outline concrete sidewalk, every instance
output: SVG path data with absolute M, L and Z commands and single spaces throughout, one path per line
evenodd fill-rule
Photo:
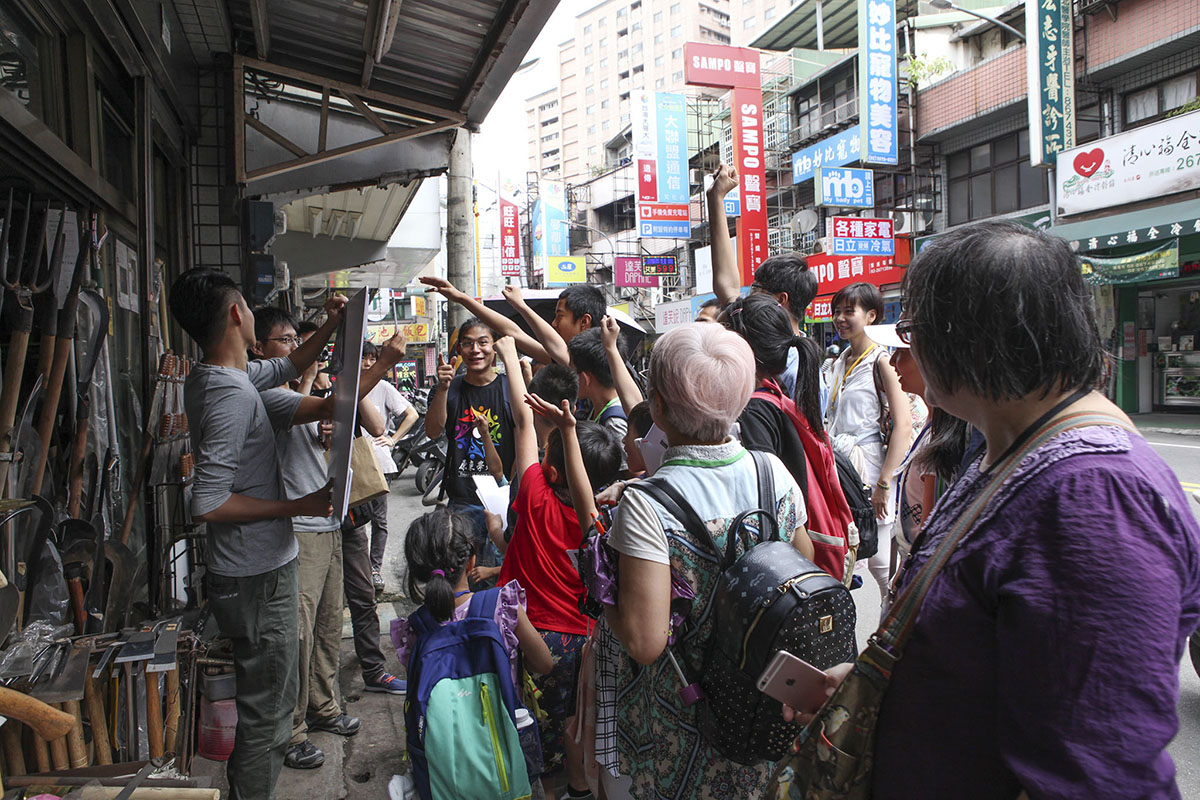
M 311 733 L 311 741 L 325 753 L 325 765 L 313 770 L 283 769 L 277 787 L 277 800 L 341 800 L 345 798 L 387 798 L 387 785 L 393 774 L 408 771 L 401 758 L 404 751 L 404 696 L 364 692 L 361 672 L 354 652 L 349 617 L 346 611 L 345 616 L 338 683 L 344 712 L 361 719 L 360 733 L 348 739 L 327 733 Z M 389 505 L 389 538 L 385 554 L 383 573 L 386 587 L 378 608 L 383 649 L 388 661 L 388 671 L 404 679 L 405 672 L 398 663 L 390 643 L 389 626 L 392 619 L 410 614 L 415 608 L 406 598 L 404 562 L 404 534 L 412 520 L 425 513 L 410 470 L 393 481 Z M 196 757 L 192 774 L 212 776 L 223 797 L 228 797 L 224 763 L 210 761 Z
M 1151 413 L 1147 414 L 1134 414 L 1129 416 L 1139 430 L 1143 432 L 1180 435 L 1200 436 L 1200 413 Z

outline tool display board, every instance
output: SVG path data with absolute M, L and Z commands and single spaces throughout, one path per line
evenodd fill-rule
M 367 291 L 365 287 L 352 295 L 344 308 L 343 322 L 337 333 L 332 363 L 339 366 L 334 385 L 334 411 L 332 441 L 329 464 L 329 477 L 333 479 L 332 504 L 335 515 L 343 519 L 348 511 L 348 504 L 353 476 L 350 465 L 353 440 L 356 433 L 356 418 L 363 343 L 366 335 L 366 309 Z

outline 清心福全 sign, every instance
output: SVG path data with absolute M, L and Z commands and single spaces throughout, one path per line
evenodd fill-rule
M 874 191 L 874 175 L 873 170 L 830 167 L 822 167 L 815 171 L 814 180 L 815 205 L 822 206 L 864 208 L 873 208 L 875 204 Z
M 894 235 L 892 219 L 870 219 L 854 217 L 833 217 L 829 222 L 831 253 L 835 255 L 858 255 L 889 256 L 894 255 Z
M 1067 215 L 1101 209 L 1200 188 L 1200 111 L 1194 111 L 1058 153 L 1056 174 L 1059 215 Z
M 859 62 L 859 122 L 863 163 L 898 165 L 897 84 L 897 56 L 895 22 L 895 0 L 858 0 Z

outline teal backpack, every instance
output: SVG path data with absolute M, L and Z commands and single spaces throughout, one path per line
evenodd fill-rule
M 408 693 L 405 706 L 407 746 L 417 792 L 423 800 L 522 800 L 531 796 L 531 783 L 513 715 L 521 705 L 512 682 L 510 662 L 494 617 L 499 588 L 474 594 L 470 599 L 466 619 L 439 624 L 423 606 L 409 617 L 410 628 L 418 636 L 408 664 Z

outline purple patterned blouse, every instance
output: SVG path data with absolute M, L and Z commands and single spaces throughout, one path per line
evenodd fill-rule
M 1178 670 L 1186 640 L 1200 619 L 1200 532 L 1175 475 L 1141 437 L 1117 427 L 1094 427 L 1067 431 L 1026 459 L 961 543 L 925 600 L 907 650 L 895 669 L 880 711 L 873 786 L 874 800 L 957 798 L 1012 800 L 1024 789 L 1033 798 L 1179 798 L 1174 766 L 1165 748 L 1177 731 Z M 977 461 L 937 504 L 908 576 L 912 576 L 982 484 Z

